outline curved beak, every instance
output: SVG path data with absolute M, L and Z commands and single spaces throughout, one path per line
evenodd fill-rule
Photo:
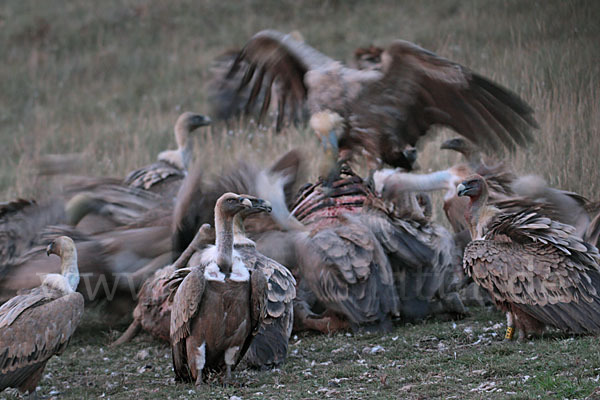
M 457 150 L 462 147 L 461 146 L 462 142 L 461 139 L 454 138 L 445 141 L 441 144 L 440 149 Z
M 460 183 L 457 187 L 457 195 L 459 196 L 463 196 L 467 195 L 468 187 L 462 183 Z
M 54 241 L 47 246 L 46 251 L 47 256 L 51 256 L 49 255 L 54 252 Z
M 252 198 L 254 199 L 250 199 L 250 200 L 252 204 L 252 208 L 257 210 L 258 211 L 266 212 L 269 213 L 272 211 L 272 207 L 270 202 L 269 201 L 258 198 Z
M 245 198 L 242 198 L 241 204 L 248 208 L 250 208 L 252 207 L 252 203 L 250 199 L 243 197 Z
M 210 125 L 212 121 L 209 117 L 198 114 L 192 118 L 191 123 L 194 129 L 199 127 L 204 126 Z
M 409 163 L 414 164 L 417 159 L 417 150 L 414 148 L 411 148 L 403 150 L 403 153 L 406 159 Z

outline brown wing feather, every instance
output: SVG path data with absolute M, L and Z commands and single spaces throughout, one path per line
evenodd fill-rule
M 39 287 L 31 290 L 28 294 L 15 296 L 9 300 L 0 307 L 0 329 L 10 326 L 18 316 L 28 309 L 36 305 L 44 303 L 52 300 L 47 290 L 45 290 Z
M 278 101 L 300 107 L 306 97 L 307 89 L 304 83 L 304 74 L 311 69 L 318 69 L 335 61 L 303 43 L 295 40 L 290 36 L 273 30 L 266 30 L 258 33 L 249 40 L 230 69 L 228 76 L 230 78 L 237 74 L 242 63 L 246 63 L 246 70 L 238 90 L 242 90 L 251 82 L 254 86 L 247 101 L 246 110 L 250 110 L 255 102 L 259 97 L 259 93 L 263 93 L 262 98 L 263 102 L 261 116 L 263 116 L 270 103 L 270 93 L 272 85 L 277 82 L 281 97 Z M 267 85 L 264 79 L 252 79 L 255 75 L 260 77 L 265 75 L 269 77 Z
M 346 315 L 353 323 L 360 324 L 384 321 L 391 315 L 399 315 L 399 304 L 394 285 L 393 275 L 389 261 L 383 250 L 368 228 L 361 224 L 347 222 L 337 226 L 322 230 L 309 237 L 298 241 L 297 246 L 298 261 L 302 277 L 321 302 L 331 309 Z
M 557 249 L 565 255 L 577 260 L 586 265 L 597 265 L 600 261 L 597 249 L 573 234 L 576 229 L 570 225 L 564 224 L 553 219 L 554 211 L 552 207 L 543 203 L 533 202 L 526 207 L 522 207 L 523 200 L 517 199 L 495 203 L 505 208 L 522 206 L 517 212 L 507 212 L 498 214 L 490 223 L 487 228 L 486 237 L 492 239 L 496 236 L 507 236 L 516 242 L 524 244 L 537 243 L 546 244 Z
M 52 224 L 64 223 L 66 219 L 63 200 L 53 199 L 41 202 L 37 202 L 33 200 L 18 199 L 10 202 L 0 203 L 0 274 L 2 274 L 4 269 L 13 263 L 31 247 L 39 241 L 39 232 L 46 226 Z
M 585 241 L 594 245 L 598 247 L 600 244 L 600 213 L 598 213 L 592 220 L 589 225 L 584 236 Z
M 290 271 L 282 265 L 258 252 L 254 247 L 246 246 L 240 246 L 235 249 L 242 255 L 247 268 L 251 271 L 260 271 L 265 277 L 267 283 L 265 305 L 265 316 L 261 320 L 256 334 L 246 354 L 246 359 L 250 365 L 257 368 L 276 367 L 282 364 L 286 359 L 289 339 L 293 325 L 293 301 L 296 296 L 296 282 Z
M 263 274 L 261 270 L 255 270 L 250 272 L 251 297 L 250 301 L 251 307 L 252 333 L 253 337 L 257 333 L 262 322 L 267 316 L 267 298 L 268 284 L 267 277 Z
M 184 171 L 164 161 L 158 161 L 154 163 L 130 172 L 124 180 L 124 184 L 141 189 L 156 191 L 159 185 L 165 185 L 172 180 L 181 181 L 185 176 Z M 175 194 L 178 191 L 174 190 Z
M 515 94 L 460 65 L 442 58 L 411 43 L 398 40 L 385 50 L 390 59 L 382 79 L 366 84 L 358 98 L 352 105 L 352 115 L 349 142 L 359 144 L 365 142 L 368 151 L 383 155 L 384 161 L 393 162 L 384 158 L 395 149 L 403 149 L 406 144 L 415 145 L 418 139 L 426 133 L 433 124 L 440 124 L 449 126 L 478 145 L 490 149 L 498 148 L 500 144 L 512 149 L 517 145 L 524 145 L 532 140 L 530 129 L 538 126 L 532 116 L 533 110 Z
M 84 307 L 84 300 L 82 295 L 78 293 L 74 293 L 55 298 L 48 298 L 44 301 L 35 301 L 31 306 L 24 310 L 8 325 L 2 325 L 0 337 L 0 367 L 3 377 L 2 387 L 5 387 L 6 381 L 11 373 L 25 367 L 47 361 L 53 354 L 59 354 L 65 349 L 81 318 Z M 24 302 L 23 296 L 19 296 Z
M 532 243 L 525 245 L 508 241 L 484 241 L 478 240 L 470 243 L 464 251 L 464 267 L 477 284 L 487 289 L 496 302 L 502 304 L 509 303 L 546 324 L 580 333 L 585 332 L 600 332 L 600 298 L 597 289 L 600 278 L 598 263 L 590 263 L 589 258 L 598 260 L 598 251 L 594 248 L 589 249 L 590 255 L 587 259 L 572 255 L 565 254 L 561 249 L 550 244 Z
M 203 268 L 184 268 L 175 272 L 175 275 L 187 272 L 187 274 L 183 280 L 177 281 L 180 284 L 171 288 L 175 293 L 173 297 L 171 312 L 170 334 L 171 340 L 173 363 L 176 376 L 184 381 L 188 381 L 192 379 L 187 360 L 186 342 L 185 340 L 190 334 L 190 326 L 193 318 L 199 310 L 206 283 L 203 274 Z

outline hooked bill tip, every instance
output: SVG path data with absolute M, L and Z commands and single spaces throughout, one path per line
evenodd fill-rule
M 252 207 L 252 203 L 248 198 L 244 198 L 242 202 L 242 204 L 248 207 Z

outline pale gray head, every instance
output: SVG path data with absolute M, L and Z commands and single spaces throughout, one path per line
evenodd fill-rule
M 244 196 L 229 192 L 222 195 L 217 201 L 215 207 L 216 214 L 218 214 L 223 217 L 232 217 L 240 211 L 250 209 L 252 206 L 252 201 Z

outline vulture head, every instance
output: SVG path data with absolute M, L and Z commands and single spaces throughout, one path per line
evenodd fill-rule
M 43 282 L 70 293 L 75 291 L 79 282 L 79 274 L 77 260 L 77 252 L 74 241 L 70 237 L 64 236 L 60 236 L 52 241 L 47 247 L 46 251 L 47 255 L 53 254 L 58 255 L 61 259 L 61 275 L 48 274 Z
M 252 201 L 244 196 L 229 192 L 222 195 L 217 201 L 215 207 L 215 215 L 221 218 L 232 218 L 238 213 L 244 210 L 249 210 L 252 206 Z
M 47 255 L 54 254 L 62 258 L 67 255 L 72 254 L 76 251 L 74 241 L 70 238 L 66 236 L 60 236 L 52 241 L 47 247 L 46 251 Z
M 187 143 L 189 134 L 195 130 L 200 127 L 209 125 L 211 123 L 211 119 L 208 117 L 190 112 L 183 112 L 178 118 L 176 122 L 174 130 L 177 143 L 179 148 L 183 148 Z
M 462 182 L 457 186 L 457 196 L 466 196 L 472 199 L 470 201 L 474 201 L 483 197 L 487 197 L 487 185 L 483 177 L 479 175 L 471 175 Z
M 249 241 L 246 235 L 244 224 L 244 220 L 248 217 L 254 214 L 261 213 L 259 212 L 269 213 L 273 210 L 270 202 L 253 196 L 247 195 L 242 195 L 252 203 L 251 207 L 243 210 L 236 214 L 234 218 L 234 235 L 237 237 L 233 240 L 237 243 L 241 243 Z
M 270 213 L 272 211 L 272 207 L 269 201 L 265 200 L 253 196 L 247 195 L 243 195 L 246 199 L 250 200 L 251 204 L 251 208 L 247 209 L 243 211 L 238 214 L 244 217 L 255 213 L 262 212 Z
M 469 205 L 464 214 L 465 220 L 467 221 L 472 239 L 475 240 L 483 238 L 483 228 L 494 213 L 493 207 L 485 207 L 488 199 L 488 187 L 484 178 L 479 175 L 471 175 L 457 186 L 457 195 L 469 197 L 470 201 Z

